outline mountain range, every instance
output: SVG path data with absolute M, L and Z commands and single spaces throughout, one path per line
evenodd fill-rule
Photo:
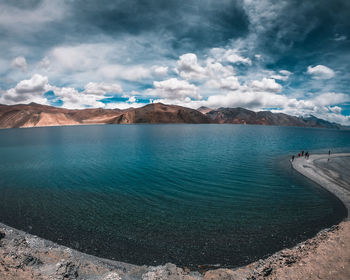
M 311 127 L 342 129 L 349 129 L 339 124 L 326 121 L 313 116 L 305 117 L 298 117 L 280 113 L 273 113 L 269 111 L 264 111 L 256 112 L 242 108 L 223 108 L 213 109 L 206 107 L 201 107 L 196 110 L 180 106 L 157 103 L 149 104 L 139 108 L 130 108 L 122 110 L 118 109 L 101 109 L 103 108 L 74 110 L 38 104 L 34 103 L 29 104 L 7 105 L 0 105 L 0 128 L 30 127 L 51 126 L 79 125 L 96 124 L 122 124 L 145 123 L 188 123 L 199 124 L 203 123 L 232 124 L 248 124 L 267 125 L 288 126 Z

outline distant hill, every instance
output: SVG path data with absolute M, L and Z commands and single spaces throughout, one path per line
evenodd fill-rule
M 45 126 L 61 126 L 68 125 L 91 124 L 107 123 L 115 118 L 116 116 L 122 114 L 119 109 L 110 110 L 106 109 L 95 109 L 73 110 L 66 109 L 32 103 L 25 105 L 0 105 L 0 128 L 28 127 Z
M 304 117 L 297 117 L 279 113 L 274 113 L 267 111 L 256 112 L 241 108 L 221 108 L 213 110 L 206 107 L 202 107 L 197 110 L 175 105 L 167 105 L 159 103 L 149 104 L 139 108 L 129 108 L 124 110 L 114 109 L 103 109 L 99 108 L 91 109 L 73 110 L 31 103 L 26 105 L 21 104 L 17 105 L 0 105 L 0 128 L 28 127 L 49 126 L 79 125 L 90 124 L 121 124 L 144 123 L 192 123 L 196 124 L 209 123 L 252 124 L 267 125 L 290 126 L 315 127 L 339 129 L 348 129 L 346 127 L 317 118 L 314 116 Z
M 184 107 L 172 105 L 166 105 L 159 103 L 149 104 L 141 108 L 130 110 L 124 113 L 117 117 L 113 123 L 123 124 L 138 123 L 192 123 L 196 124 L 203 123 L 211 123 L 212 121 L 209 117 L 203 114 L 196 110 Z
M 206 115 L 210 117 L 214 122 L 219 123 L 244 124 L 274 125 L 281 126 L 289 126 L 310 127 L 331 128 L 338 129 L 347 128 L 339 124 L 329 122 L 315 117 L 316 116 L 304 117 L 298 117 L 285 114 L 281 113 L 273 113 L 269 111 L 264 111 L 256 112 L 242 108 L 238 107 L 239 108 L 221 108 L 207 112 Z

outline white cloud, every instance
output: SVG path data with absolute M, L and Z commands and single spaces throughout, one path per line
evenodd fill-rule
M 47 57 L 50 62 L 50 74 L 60 77 L 62 76 L 69 77 L 76 82 L 89 82 L 91 79 L 110 82 L 116 80 L 138 81 L 144 79 L 151 78 L 153 73 L 152 67 L 147 67 L 143 65 L 135 64 L 132 65 L 120 63 L 121 58 L 117 54 L 116 49 L 120 49 L 120 45 L 115 42 L 113 43 L 85 43 L 77 45 L 66 45 L 53 48 L 47 55 Z M 164 69 L 157 69 L 160 70 L 164 72 Z
M 39 74 L 35 74 L 28 80 L 22 80 L 13 88 L 6 91 L 2 91 L 0 97 L 0 103 L 9 105 L 13 104 L 24 103 L 24 104 L 34 102 L 42 104 L 48 104 L 48 101 L 44 95 L 45 92 L 52 90 L 57 98 L 58 99 L 64 101 L 64 108 L 76 109 L 88 107 L 104 107 L 103 103 L 98 100 L 104 98 L 104 92 L 106 93 L 113 89 L 121 91 L 121 87 L 117 84 L 91 83 L 86 86 L 86 91 L 80 92 L 71 87 L 59 87 L 50 85 L 47 77 Z
M 176 69 L 179 75 L 183 78 L 189 80 L 200 80 L 205 78 L 206 77 L 205 68 L 199 65 L 196 54 L 190 53 L 186 53 L 188 54 L 181 55 L 177 63 L 177 69 Z
M 136 97 L 135 96 L 131 96 L 131 98 L 130 96 L 127 102 L 134 103 L 136 102 Z
M 227 61 L 233 63 L 239 63 L 251 65 L 252 63 L 250 59 L 249 58 L 245 58 L 235 53 L 231 53 L 233 54 L 228 55 L 226 58 Z
M 24 80 L 18 83 L 15 87 L 16 92 L 21 93 L 28 93 L 41 92 L 45 90 L 45 87 L 48 83 L 48 79 L 46 76 L 42 76 L 38 74 L 34 74 L 31 79 L 27 80 Z
M 258 91 L 259 91 L 278 92 L 282 90 L 282 86 L 279 84 L 273 79 L 267 78 L 263 78 L 261 81 L 255 80 L 251 83 L 252 88 Z
M 313 98 L 312 99 L 315 104 L 319 106 L 327 106 L 335 105 L 343 103 L 348 102 L 350 101 L 350 95 L 347 94 L 330 92 L 331 93 L 324 93 L 320 94 Z
M 28 71 L 27 70 L 27 62 L 25 58 L 26 57 L 21 56 L 17 56 L 19 57 L 14 58 L 11 63 L 11 66 L 15 68 L 17 68 L 23 71 L 24 72 Z
M 184 80 L 179 80 L 176 78 L 172 78 L 170 79 L 158 82 L 156 80 L 153 84 L 155 89 L 150 89 L 145 92 L 149 95 L 164 98 L 171 100 L 183 100 L 187 98 L 202 99 L 198 91 L 198 87 Z
M 122 110 L 130 108 L 137 108 L 145 106 L 147 104 L 142 103 L 130 102 L 115 102 L 113 103 L 109 103 L 105 104 L 104 108 L 107 109 L 120 109 Z
M 234 79 L 234 68 L 230 65 L 225 66 L 215 60 L 211 58 L 208 58 L 203 66 L 199 64 L 198 60 L 196 55 L 192 53 L 188 53 L 181 56 L 178 61 L 176 71 L 181 77 L 187 80 L 200 81 L 206 80 L 206 85 L 210 87 L 224 88 L 223 84 L 227 84 L 229 81 L 228 77 L 233 77 L 229 79 L 231 84 Z
M 308 74 L 312 75 L 314 79 L 329 79 L 334 77 L 335 75 L 334 71 L 328 67 L 327 67 L 323 65 L 318 65 L 314 67 L 310 66 L 308 66 L 307 71 Z
M 211 54 L 219 61 L 234 63 L 234 64 L 237 63 L 251 65 L 252 63 L 252 61 L 248 58 L 244 57 L 239 54 L 237 49 L 230 49 L 218 48 L 215 48 L 211 49 Z
M 168 74 L 168 67 L 162 66 L 155 66 L 153 69 L 154 73 L 158 76 L 164 76 Z
M 46 55 L 39 63 L 39 67 L 44 69 L 48 69 L 50 66 L 50 61 L 48 57 Z
M 119 84 L 99 83 L 97 83 L 91 82 L 86 85 L 85 86 L 84 94 L 99 95 L 104 95 L 108 93 L 118 93 L 122 92 L 122 88 Z
M 62 88 L 54 86 L 48 85 L 46 89 L 47 90 L 52 90 L 57 97 L 59 99 L 63 101 L 63 107 L 71 109 L 82 109 L 88 107 L 92 107 L 96 108 L 100 107 L 104 107 L 104 103 L 103 103 L 98 100 L 103 98 L 103 96 L 92 94 L 87 94 L 83 92 L 79 92 L 75 89 L 70 87 L 62 87 Z
M 289 76 L 293 73 L 287 70 L 280 70 L 277 75 L 275 74 L 270 77 L 276 80 L 280 80 L 285 81 L 289 79 Z
M 229 77 L 235 75 L 234 68 L 230 65 L 225 66 L 218 62 L 216 62 L 210 59 L 207 59 L 205 68 L 206 76 L 209 79 L 217 79 Z
M 62 1 L 56 0 L 43 0 L 33 9 L 21 9 L 14 6 L 4 3 L 0 3 L 0 26 L 7 28 L 13 32 L 25 32 L 29 31 L 32 32 L 34 27 L 38 28 L 43 27 L 43 24 L 59 20 L 63 18 L 65 10 L 65 5 Z
M 151 73 L 150 69 L 148 69 L 140 65 L 127 66 L 121 65 L 112 64 L 108 65 L 103 66 L 97 70 L 97 74 L 103 79 L 119 79 L 133 81 L 137 81 L 141 79 L 149 78 L 151 77 Z
M 214 88 L 222 89 L 227 90 L 236 90 L 240 88 L 241 86 L 236 76 L 230 76 L 228 77 L 227 77 L 219 79 L 214 79 L 210 80 L 205 84 L 207 87 Z
M 342 112 L 342 108 L 338 106 L 332 106 L 334 107 L 330 106 L 328 108 L 331 112 L 339 114 Z
M 46 92 L 46 87 L 48 84 L 48 79 L 46 76 L 42 76 L 38 74 L 34 74 L 29 80 L 24 80 L 18 83 L 15 87 L 10 89 L 6 91 L 3 91 L 0 97 L 0 103 L 5 104 L 11 105 L 12 104 L 25 103 L 38 102 L 36 103 L 46 104 L 47 102 L 46 98 L 42 96 Z

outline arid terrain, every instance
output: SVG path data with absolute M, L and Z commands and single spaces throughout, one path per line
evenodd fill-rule
M 329 122 L 312 116 L 308 117 L 297 117 L 279 113 L 274 113 L 267 111 L 256 112 L 241 108 L 220 108 L 215 110 L 205 107 L 201 107 L 197 110 L 174 105 L 167 105 L 159 103 L 149 104 L 139 108 L 129 108 L 124 110 L 116 109 L 104 109 L 100 108 L 92 109 L 73 110 L 31 103 L 27 105 L 20 104 L 18 105 L 0 105 L 0 128 L 36 127 L 47 126 L 81 125 L 96 124 L 123 124 L 146 123 L 186 123 L 199 124 L 212 123 L 272 125 L 287 126 L 312 127 L 340 129 L 348 129 L 338 124 Z

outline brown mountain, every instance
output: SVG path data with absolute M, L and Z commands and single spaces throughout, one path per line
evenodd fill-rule
M 345 127 L 335 123 L 331 123 L 327 121 L 311 116 L 306 118 L 293 116 L 281 113 L 273 113 L 269 111 L 263 111 L 257 112 L 251 111 L 243 108 L 237 107 L 239 108 L 221 108 L 207 112 L 206 115 L 210 117 L 215 123 L 247 124 L 269 125 L 286 126 L 314 127 L 341 129 Z
M 212 109 L 208 107 L 202 106 L 200 107 L 196 110 L 202 113 L 202 114 L 206 114 L 211 111 L 212 111 Z
M 160 103 L 147 105 L 141 108 L 130 108 L 125 110 L 113 109 L 94 109 L 72 110 L 33 103 L 26 105 L 0 105 L 0 128 L 26 127 L 47 126 L 79 125 L 86 124 L 110 124 L 151 123 L 209 123 L 213 121 L 210 118 L 195 110 L 179 106 L 171 105 L 165 105 Z
M 107 123 L 114 119 L 117 116 L 121 114 L 121 110 L 95 109 L 72 110 L 37 104 L 35 102 L 27 105 L 19 104 L 21 105 L 0 105 L 0 128 L 26 127 L 47 126 L 79 125 L 80 124 L 90 124 Z
M 196 110 L 179 106 L 173 105 L 166 105 L 159 103 L 150 104 L 143 107 L 128 111 L 124 113 L 117 117 L 113 123 L 123 124 L 138 123 L 192 123 L 196 124 L 201 123 L 211 123 L 212 121 L 209 117 Z
M 94 109 L 72 110 L 33 103 L 26 105 L 0 105 L 0 128 L 26 127 L 47 126 L 82 125 L 87 124 L 121 124 L 144 123 L 220 123 L 243 124 L 277 125 L 280 126 L 294 126 L 317 127 L 341 129 L 346 128 L 338 124 L 328 122 L 312 116 L 305 118 L 292 116 L 280 113 L 272 113 L 268 111 L 255 112 L 241 108 L 221 108 L 213 110 L 206 107 L 202 107 L 197 110 L 174 105 L 165 105 L 160 103 L 150 104 L 140 108 L 130 108 L 125 110 L 113 109 Z

